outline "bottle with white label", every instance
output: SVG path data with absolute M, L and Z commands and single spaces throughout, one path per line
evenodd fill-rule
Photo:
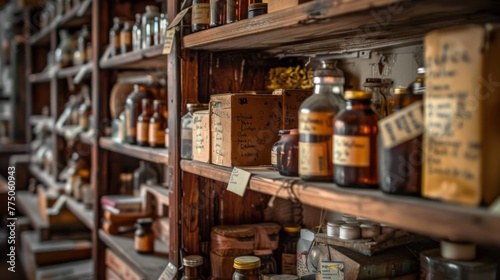
M 372 93 L 367 91 L 345 91 L 346 109 L 342 111 L 335 117 L 334 124 L 333 148 L 334 152 L 333 160 L 334 166 L 334 180 L 337 185 L 345 187 L 368 188 L 378 188 L 378 174 L 377 141 L 378 127 L 377 123 L 380 118 L 371 106 Z
M 342 71 L 336 67 L 336 61 L 321 61 L 321 66 L 315 70 L 313 81 L 315 85 L 314 90 L 314 94 L 306 99 L 299 108 L 299 175 L 303 180 L 312 181 L 332 181 L 333 171 L 332 156 L 333 120 L 342 105 L 341 103 L 344 87 L 344 75 Z

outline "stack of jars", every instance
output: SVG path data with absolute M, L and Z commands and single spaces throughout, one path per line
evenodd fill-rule
M 166 31 L 168 24 L 165 13 L 160 13 L 158 7 L 154 6 L 146 6 L 144 14 L 136 14 L 135 21 L 130 21 L 124 18 L 118 17 L 113 18 L 113 25 L 109 32 L 110 50 L 110 55 L 113 56 L 139 50 L 148 48 L 155 45 L 164 44 Z

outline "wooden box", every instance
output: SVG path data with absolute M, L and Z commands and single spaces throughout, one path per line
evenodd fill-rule
M 294 7 L 303 3 L 310 1 L 311 0 L 268 0 L 268 13 L 274 12 L 288 8 Z
M 281 96 L 282 100 L 282 129 L 298 129 L 298 115 L 299 109 L 304 100 L 312 95 L 313 93 L 312 89 L 304 90 L 293 90 L 277 89 L 271 94 Z
M 500 75 L 500 28 L 490 26 L 469 25 L 438 30 L 430 33 L 425 37 L 426 83 L 424 144 L 423 153 L 423 196 L 468 205 L 477 205 L 483 202 L 488 206 L 500 195 L 500 173 L 497 168 L 500 164 L 500 130 L 495 118 L 500 110 L 500 95 L 497 88 Z
M 280 107 L 280 97 L 271 95 L 231 94 L 219 94 L 211 96 L 210 106 L 211 132 L 211 162 L 218 165 L 230 167 L 235 166 L 246 166 L 267 165 L 271 165 L 270 156 L 272 146 L 278 139 L 278 132 L 281 126 L 281 121 L 282 111 Z
M 209 110 L 201 110 L 193 113 L 193 123 L 192 148 L 193 160 L 202 161 L 200 162 L 210 163 L 211 148 L 210 143 L 210 117 Z

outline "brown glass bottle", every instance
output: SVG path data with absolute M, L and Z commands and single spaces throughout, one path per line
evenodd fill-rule
M 153 116 L 154 111 L 153 107 L 153 103 L 151 99 L 142 99 L 142 112 L 139 116 L 137 120 L 137 144 L 143 146 L 148 146 L 149 144 L 149 124 L 152 114 Z
M 163 100 L 154 100 L 154 111 L 155 111 L 150 120 L 149 129 L 149 145 L 152 147 L 165 147 L 165 130 L 167 127 L 167 119 L 165 118 L 166 112 L 166 102 Z
M 192 32 L 202 31 L 203 30 L 208 29 L 210 22 L 210 5 L 209 0 L 193 0 L 192 6 L 191 19 L 191 28 Z
M 335 117 L 334 126 L 334 135 L 333 139 L 334 143 L 334 155 L 333 159 L 334 167 L 334 182 L 340 186 L 362 188 L 378 188 L 378 168 L 377 141 L 378 127 L 377 123 L 380 118 L 371 106 L 372 93 L 365 91 L 346 91 L 345 95 L 346 103 L 346 109 L 342 111 Z
M 245 19 L 247 18 L 248 10 L 248 1 L 246 0 L 226 0 L 226 23 L 230 23 Z
M 125 105 L 125 124 L 127 133 L 126 138 L 127 143 L 134 144 L 136 143 L 137 131 L 137 121 L 138 117 L 142 111 L 142 99 L 147 98 L 154 99 L 154 97 L 150 92 L 146 91 L 145 86 L 140 86 L 136 84 L 134 87 L 134 91 L 127 97 Z
M 214 27 L 218 26 L 223 25 L 226 23 L 226 0 L 210 0 L 210 27 Z
M 199 255 L 190 255 L 183 258 L 183 264 L 185 268 L 185 272 L 183 278 L 182 276 L 181 280 L 202 280 L 206 279 L 202 276 L 201 270 L 203 263 L 203 257 Z
M 155 236 L 152 227 L 152 222 L 153 222 L 151 218 L 142 218 L 137 220 L 137 222 L 135 226 L 136 228 L 135 234 L 134 243 L 135 250 L 139 253 L 146 254 L 153 253 L 154 251 Z
M 127 21 L 123 23 L 123 27 L 121 31 L 120 32 L 120 46 L 121 54 L 124 54 L 132 51 L 132 28 L 135 22 L 131 21 Z
M 280 174 L 284 176 L 298 176 L 298 157 L 299 151 L 298 144 L 299 140 L 298 129 L 291 129 L 289 133 L 282 136 L 280 141 L 281 145 L 278 146 L 277 153 L 277 168 Z

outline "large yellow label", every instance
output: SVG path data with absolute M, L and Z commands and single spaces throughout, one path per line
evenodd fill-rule
M 331 137 L 330 140 L 326 142 L 312 143 L 307 143 L 299 142 L 299 174 L 303 176 L 333 176 L 332 155 L 332 148 Z
M 333 135 L 334 129 L 333 124 L 333 120 L 336 114 L 332 113 L 324 112 L 319 113 L 315 112 L 313 113 L 299 113 L 299 133 L 302 134 L 326 135 Z
M 137 141 L 146 143 L 148 142 L 149 124 L 144 122 L 138 122 L 137 125 Z
M 334 165 L 338 165 L 360 167 L 369 167 L 370 161 L 370 138 L 367 136 L 348 136 L 334 135 L 333 142 L 334 140 L 334 154 L 333 161 Z
M 192 24 L 210 24 L 210 4 L 208 3 L 201 3 L 193 5 L 192 10 Z

